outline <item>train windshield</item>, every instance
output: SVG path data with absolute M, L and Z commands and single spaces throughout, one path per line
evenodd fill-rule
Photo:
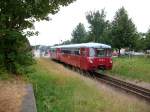
M 111 57 L 111 53 L 112 55 L 111 50 L 112 49 L 100 49 L 98 48 L 94 51 L 96 51 L 96 55 L 94 56 L 99 57 Z
M 89 55 L 90 57 L 94 57 L 95 55 L 95 49 L 94 48 L 90 48 L 89 51 Z

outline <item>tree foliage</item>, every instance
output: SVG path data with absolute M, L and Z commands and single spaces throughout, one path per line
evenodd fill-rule
M 34 32 L 30 32 L 24 33 L 23 30 L 27 28 L 34 28 L 33 22 L 43 20 L 49 20 L 48 15 L 49 13 L 54 14 L 58 12 L 61 5 L 62 6 L 66 6 L 75 0 L 1 0 L 0 3 L 0 64 L 6 68 L 8 72 L 14 73 L 16 74 L 21 73 L 26 70 L 27 66 L 31 64 L 32 64 L 33 61 L 31 53 L 31 48 L 29 43 L 26 37 L 29 36 L 36 34 Z
M 86 18 L 88 22 L 90 25 L 89 37 L 90 39 L 88 40 L 95 42 L 101 42 L 105 41 L 104 36 L 104 35 L 106 36 L 108 25 L 109 27 L 108 22 L 106 19 L 106 15 L 104 9 L 102 9 L 100 13 L 99 11 L 93 12 L 89 12 L 86 16 Z
M 146 34 L 145 43 L 145 49 L 149 49 L 150 51 L 150 28 Z
M 150 49 L 150 28 L 147 33 L 138 33 L 134 24 L 132 21 L 132 19 L 128 17 L 128 14 L 124 7 L 123 7 L 119 9 L 118 10 L 116 13 L 112 22 L 106 19 L 106 14 L 103 8 L 100 13 L 99 11 L 93 12 L 89 12 L 86 16 L 86 18 L 89 24 L 89 31 L 85 33 L 85 29 L 83 24 L 79 23 L 79 25 L 74 29 L 72 33 L 72 37 L 73 37 L 71 41 L 70 40 L 66 41 L 68 43 L 66 44 L 75 43 L 90 42 L 90 41 L 108 44 L 112 46 L 114 48 L 119 50 L 119 52 L 121 48 L 128 48 L 131 50 L 141 51 L 142 50 Z M 65 44 L 65 43 L 66 42 L 62 43 Z
M 136 28 L 134 24 L 130 18 L 128 16 L 127 12 L 124 8 L 123 6 L 122 8 L 117 11 L 113 21 L 112 24 L 111 33 L 112 39 L 112 43 L 113 47 L 118 48 L 120 50 L 121 48 L 125 48 L 125 47 L 129 48 L 133 48 L 135 47 L 135 43 L 137 38 L 137 33 Z
M 71 41 L 69 40 L 65 40 L 67 41 L 63 41 L 61 45 L 64 45 L 71 44 Z
M 84 26 L 82 23 L 79 23 L 73 31 L 72 33 L 72 37 L 73 37 L 71 41 L 73 43 L 81 43 L 86 41 L 87 34 Z
M 136 44 L 134 48 L 134 50 L 139 51 L 145 50 L 146 48 L 145 41 L 146 43 L 145 37 L 145 33 L 138 33 L 137 36 Z
M 5 36 L 2 36 L 4 37 L 0 39 L 0 49 L 1 59 L 0 61 L 2 62 L 1 65 L 5 66 L 8 71 L 15 74 L 26 72 L 29 65 L 31 65 L 33 62 L 32 56 L 31 49 L 30 45 L 26 37 L 19 32 L 15 31 L 7 31 L 9 32 L 5 32 Z

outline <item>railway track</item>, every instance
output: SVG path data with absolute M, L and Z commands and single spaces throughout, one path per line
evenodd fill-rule
M 96 79 L 100 80 L 108 84 L 116 87 L 131 93 L 139 97 L 143 98 L 147 101 L 150 102 L 150 90 L 136 85 L 126 82 L 122 80 L 120 80 L 110 76 L 101 74 L 96 72 L 94 72 L 94 74 L 96 77 Z
M 97 72 L 88 73 L 79 69 L 78 69 L 75 67 L 69 65 L 71 68 L 68 69 L 72 69 L 72 70 L 77 72 L 77 71 L 85 76 L 91 77 L 92 75 L 92 77 L 95 76 L 93 77 L 97 79 L 95 80 L 99 80 L 104 82 L 108 84 L 118 88 L 127 92 L 129 92 L 137 96 L 138 97 L 142 98 L 149 102 L 150 104 L 150 90 L 136 85 L 130 83 L 119 79 L 117 79 L 113 77 L 107 75 L 101 74 Z

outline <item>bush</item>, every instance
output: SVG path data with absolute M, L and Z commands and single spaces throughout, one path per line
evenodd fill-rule
M 30 65 L 32 65 L 34 63 L 34 59 L 33 59 L 31 50 L 32 50 L 28 41 L 26 37 L 27 36 L 22 35 L 22 33 L 17 31 L 6 31 L 4 32 L 5 36 L 4 35 L 2 39 L 1 37 L 0 44 L 0 54 L 1 54 L 0 58 L 1 64 L 9 73 L 18 74 L 22 74 L 26 72 Z

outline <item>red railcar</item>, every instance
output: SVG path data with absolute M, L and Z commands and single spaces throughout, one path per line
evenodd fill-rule
M 98 69 L 103 69 L 105 70 L 112 69 L 112 61 L 111 54 L 112 54 L 111 50 L 111 46 L 105 44 L 95 43 L 83 43 L 81 44 L 76 44 L 64 45 L 51 47 L 50 52 L 50 54 L 51 58 L 71 65 L 87 71 L 94 71 Z

